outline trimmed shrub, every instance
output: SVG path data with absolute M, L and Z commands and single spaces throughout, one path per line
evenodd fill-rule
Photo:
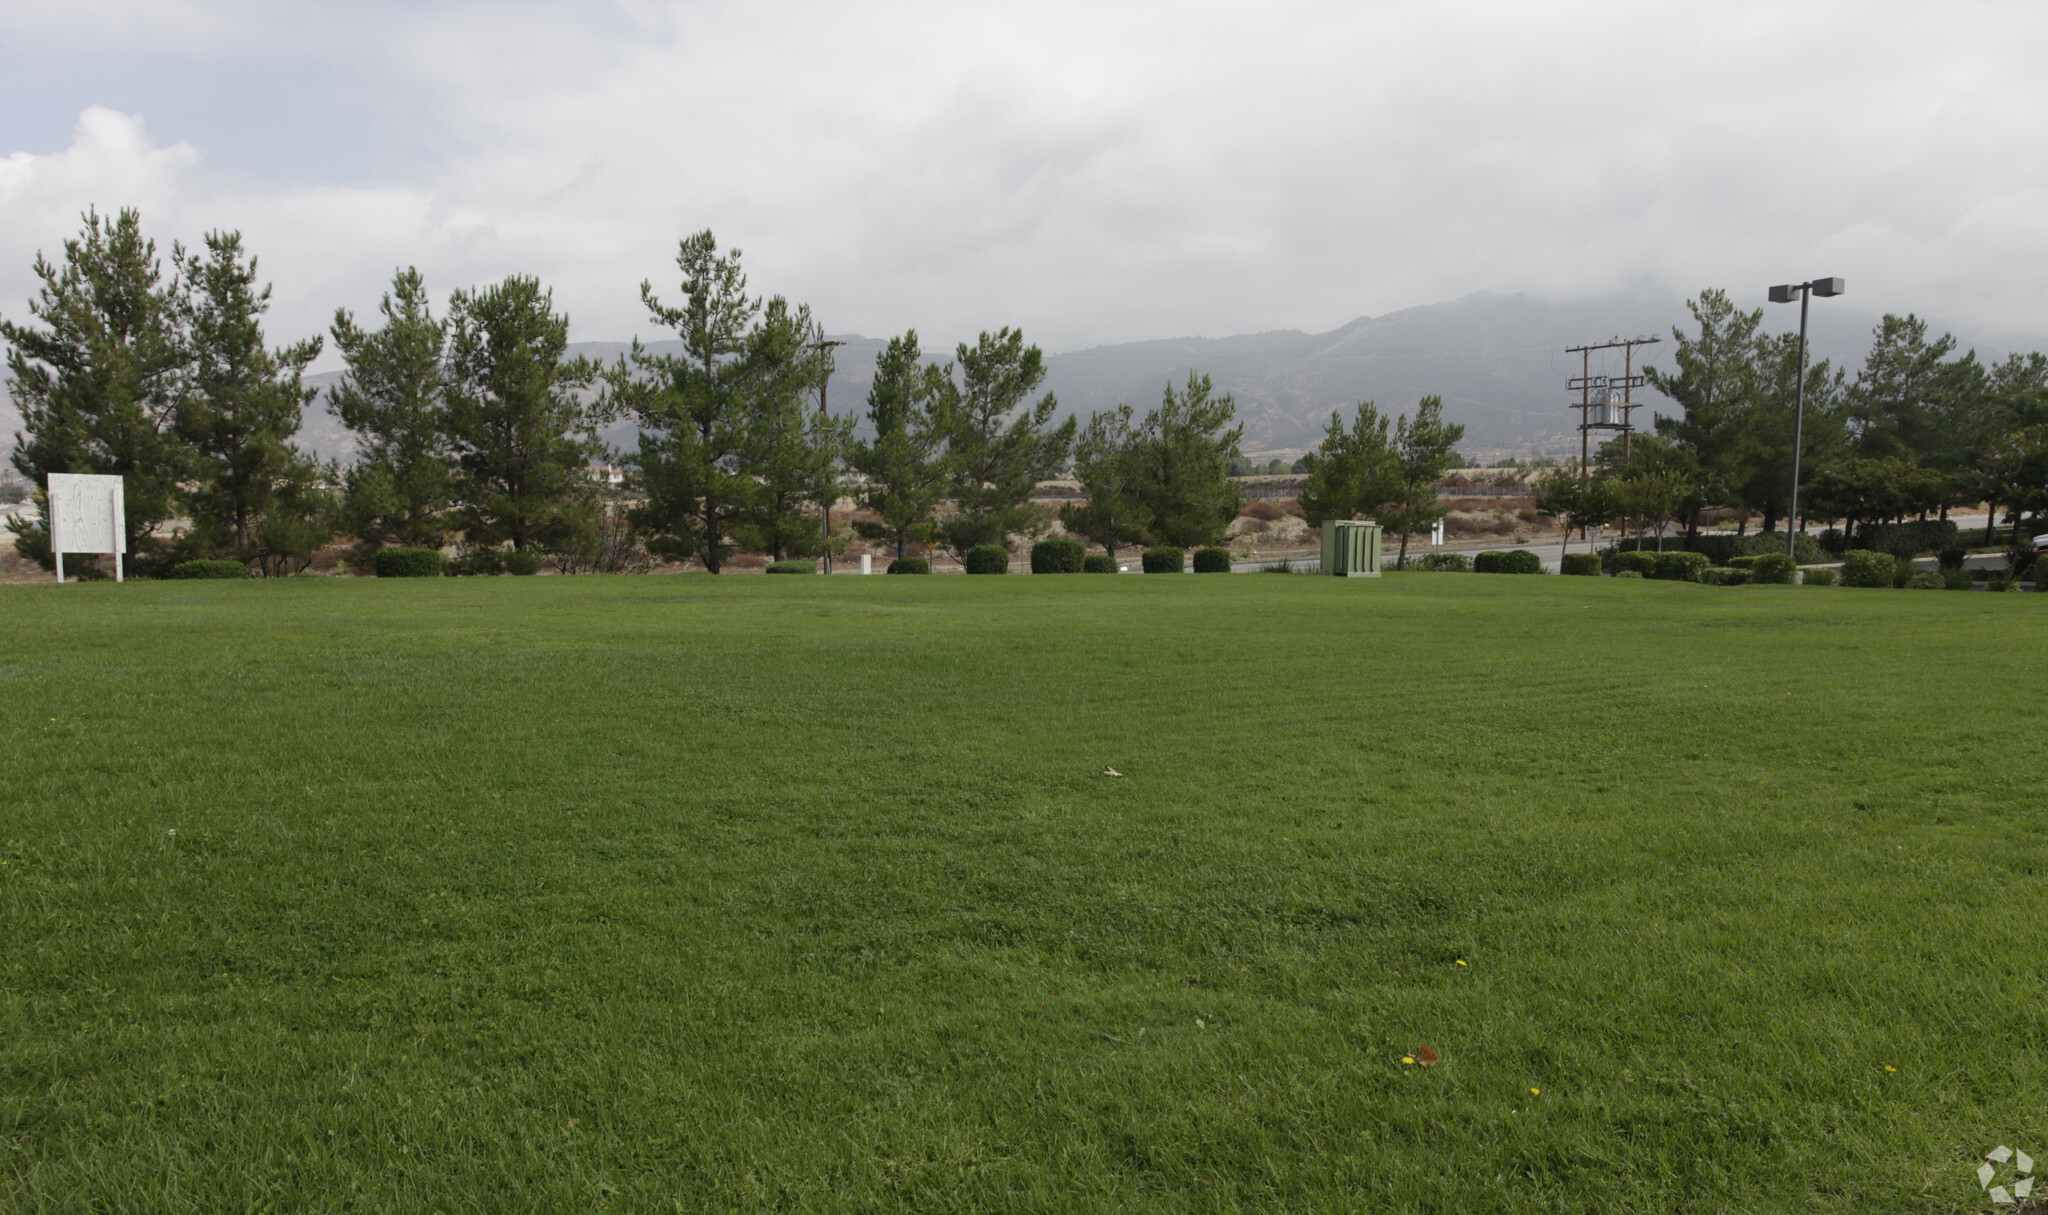
M 1625 573 L 1632 573 L 1640 577 L 1647 577 L 1655 568 L 1655 554 L 1641 551 L 1618 551 L 1613 554 L 1609 562 L 1612 572 L 1618 575 Z
M 1601 560 L 1598 554 L 1589 552 L 1583 553 L 1567 553 L 1561 559 L 1561 573 L 1568 576 L 1598 576 L 1602 575 Z
M 1760 584 L 1788 585 L 1794 581 L 1797 567 L 1790 557 L 1781 552 L 1736 558 L 1730 564 L 1732 568 L 1749 570 L 1749 581 Z
M 1640 580 L 1644 578 L 1643 573 L 1635 569 L 1625 569 L 1617 572 L 1612 576 L 1618 579 L 1633 579 Z
M 1959 534 L 1957 524 L 1951 520 L 1919 520 L 1885 524 L 1867 524 L 1859 528 L 1848 546 L 1850 550 L 1865 549 L 1883 552 L 1896 556 L 1912 556 L 1956 548 Z
M 1184 572 L 1185 554 L 1182 548 L 1168 546 L 1159 546 L 1144 550 L 1142 557 L 1142 569 L 1145 574 L 1172 573 L 1176 574 Z
M 1500 573 L 1500 560 L 1508 554 L 1497 550 L 1490 550 L 1478 553 L 1473 558 L 1473 571 L 1479 573 Z
M 511 549 L 503 552 L 503 563 L 506 574 L 521 576 L 531 576 L 537 574 L 542 560 L 542 554 L 535 550 L 527 549 Z
M 996 575 L 1007 574 L 1010 554 L 1002 544 L 987 544 L 970 548 L 965 555 L 965 572 L 971 575 Z
M 1974 572 L 1962 567 L 1939 570 L 1945 589 L 1967 591 L 1973 588 Z
M 499 549 L 481 548 L 465 552 L 447 565 L 446 572 L 458 576 L 485 576 L 505 573 L 504 553 Z
M 166 576 L 172 579 L 247 579 L 251 576 L 248 567 L 240 562 L 229 560 L 212 560 L 203 559 L 185 561 L 172 565 Z
M 764 572 L 768 574 L 796 575 L 801 574 L 817 574 L 817 567 L 813 561 L 791 559 L 772 562 L 767 566 Z
M 1082 572 L 1086 549 L 1081 541 L 1071 538 L 1057 537 L 1038 541 L 1031 549 L 1029 561 L 1031 574 L 1061 574 Z
M 1427 572 L 1472 572 L 1473 564 L 1470 558 L 1463 553 L 1449 552 L 1424 553 L 1414 561 L 1414 569 Z
M 1752 581 L 1750 569 L 1739 567 L 1709 567 L 1701 573 L 1699 581 L 1708 585 L 1737 586 Z
M 1734 567 L 1734 558 L 1786 552 L 1786 537 L 1784 532 L 1771 531 L 1736 535 L 1729 533 L 1702 532 L 1688 545 L 1682 535 L 1664 537 L 1663 551 L 1685 550 L 1705 554 L 1712 565 Z M 1810 533 L 1796 533 L 1794 541 L 1798 563 L 1811 564 L 1831 560 L 1834 549 L 1827 548 L 1825 532 L 1818 539 Z M 1618 539 L 1613 546 L 1613 552 L 1642 550 L 1655 551 L 1659 547 L 1655 537 L 1646 537 L 1640 541 L 1630 538 Z
M 1895 563 L 1889 554 L 1873 550 L 1855 549 L 1844 554 L 1840 576 L 1841 585 L 1849 587 L 1888 587 L 1893 586 Z
M 1904 589 L 1919 571 L 1911 557 L 1895 555 L 1892 576 L 1892 584 L 1895 589 Z
M 1231 556 L 1228 549 L 1214 546 L 1197 549 L 1193 556 L 1193 569 L 1195 573 L 1231 573 Z
M 374 569 L 377 577 L 439 577 L 444 573 L 445 559 L 438 548 L 395 546 L 381 549 L 374 556 Z
M 1662 580 L 1698 582 L 1702 573 L 1711 563 L 1704 553 L 1678 551 L 1653 554 L 1654 565 L 1648 576 Z
M 1107 554 L 1089 554 L 1083 559 L 1082 568 L 1083 573 L 1114 574 L 1119 572 L 1118 565 L 1115 559 Z
M 1947 589 L 1947 584 L 1941 573 L 1934 571 L 1918 571 L 1906 583 L 1906 589 L 1942 590 Z
M 1986 580 L 1986 592 L 2006 592 L 2018 590 L 2018 577 L 2011 569 L 1993 571 Z
M 1838 579 L 1837 571 L 1830 568 L 1807 568 L 1802 571 L 1800 580 L 1802 585 L 1832 587 L 1837 585 Z
M 928 575 L 932 572 L 929 560 L 921 557 L 900 557 L 891 560 L 885 573 L 906 575 L 919 574 Z

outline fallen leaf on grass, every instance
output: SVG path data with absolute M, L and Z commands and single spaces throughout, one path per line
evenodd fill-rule
M 1436 1055 L 1429 1047 L 1417 1047 L 1416 1056 L 1416 1062 L 1418 1066 L 1427 1067 L 1433 1066 L 1439 1061 Z

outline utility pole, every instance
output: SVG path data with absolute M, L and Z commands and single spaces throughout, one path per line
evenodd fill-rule
M 1641 404 L 1633 401 L 1633 390 L 1645 384 L 1646 378 L 1633 372 L 1633 349 L 1658 343 L 1662 338 L 1649 336 L 1621 339 L 1617 336 L 1606 342 L 1567 348 L 1567 353 L 1580 353 L 1582 357 L 1582 375 L 1568 381 L 1568 391 L 1579 391 L 1582 400 L 1571 406 L 1581 412 L 1579 427 L 1582 443 L 1581 470 L 1582 488 L 1590 484 L 1590 431 L 1597 430 L 1619 431 L 1624 440 L 1624 463 L 1631 457 L 1632 411 Z M 1590 354 L 1596 350 L 1624 349 L 1624 374 L 1619 377 L 1593 375 L 1590 371 Z
M 825 353 L 825 371 L 820 380 L 820 413 L 822 419 L 830 419 L 827 403 L 827 390 L 833 367 L 831 350 L 848 344 L 840 340 L 821 340 L 816 347 Z M 829 548 L 831 500 L 822 504 L 822 535 L 826 548 L 822 556 L 824 574 L 832 573 L 832 562 Z

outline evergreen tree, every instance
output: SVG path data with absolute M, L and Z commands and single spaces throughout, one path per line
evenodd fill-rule
M 552 293 L 532 277 L 514 275 L 494 286 L 457 292 L 451 297 L 445 377 L 446 425 L 457 467 L 452 490 L 466 545 L 473 550 L 491 550 L 509 542 L 516 552 L 541 551 L 578 544 L 595 488 L 585 470 L 604 453 L 595 431 L 600 415 L 586 404 L 579 390 L 589 387 L 596 370 L 586 359 L 565 361 L 569 318 L 552 310 Z
M 868 418 L 876 433 L 872 440 L 851 443 L 847 462 L 863 478 L 858 499 L 861 508 L 877 514 L 880 523 L 860 525 L 863 536 L 892 541 L 898 558 L 906 555 L 909 543 L 930 541 L 945 483 L 942 424 L 957 393 L 950 364 L 942 368 L 924 362 L 915 330 L 891 340 L 876 359 L 876 373 L 868 394 Z
M 1169 381 L 1160 405 L 1143 420 L 1135 450 L 1137 465 L 1134 492 L 1142 506 L 1146 532 L 1152 541 L 1185 549 L 1223 543 L 1242 506 L 1242 490 L 1229 478 L 1228 463 L 1242 436 L 1242 425 L 1232 427 L 1236 407 L 1232 395 L 1214 396 L 1211 377 L 1190 372 L 1185 386 L 1178 394 Z
M 1753 365 L 1755 375 L 1753 398 L 1743 415 L 1744 423 L 1740 437 L 1726 452 L 1719 482 L 1725 487 L 1724 500 L 1742 511 L 1738 531 L 1746 530 L 1748 512 L 1762 511 L 1764 531 L 1772 531 L 1788 509 L 1798 391 L 1799 338 L 1797 334 L 1756 335 Z M 1807 365 L 1800 462 L 1802 492 L 1818 470 L 1849 455 L 1843 402 L 1846 376 L 1822 360 Z
M 379 306 L 386 323 L 375 333 L 361 329 L 347 310 L 337 310 L 331 332 L 349 370 L 329 394 L 334 410 L 358 439 L 358 461 L 346 476 L 346 516 L 350 528 L 371 551 L 387 543 L 437 547 L 444 541 L 454 463 L 447 436 L 447 406 L 442 364 L 447 325 L 433 316 L 419 271 L 409 268 L 398 272 Z
M 1655 431 L 1691 451 L 1697 478 L 1681 505 L 1688 538 L 1697 535 L 1699 512 L 1708 505 L 1737 498 L 1737 487 L 1748 480 L 1742 467 L 1758 393 L 1758 359 L 1762 309 L 1744 312 L 1736 308 L 1725 291 L 1709 288 L 1686 304 L 1698 328 L 1693 335 L 1673 327 L 1675 372 L 1646 365 L 1643 373 L 1648 384 L 1677 403 L 1683 412 L 1677 417 L 1657 416 Z
M 1872 348 L 1848 393 L 1849 423 L 1860 456 L 1868 458 L 1900 458 L 1932 466 L 1942 465 L 1959 421 L 1972 411 L 1983 373 L 1973 351 L 1951 361 L 1958 344 L 1951 334 L 1929 340 L 1927 323 L 1916 316 L 1886 314 L 1873 332 Z
M 1347 429 L 1338 410 L 1333 412 L 1324 437 L 1316 450 L 1304 455 L 1302 462 L 1307 478 L 1300 500 L 1307 523 L 1317 527 L 1326 519 L 1348 520 L 1372 517 L 1383 504 L 1394 498 L 1400 475 L 1398 456 L 1389 439 L 1390 420 L 1380 414 L 1371 401 L 1358 402 L 1351 425 Z
M 777 517 L 778 507 L 763 505 L 764 483 L 755 464 L 774 443 L 763 438 L 763 421 L 786 427 L 789 419 L 771 403 L 788 400 L 789 386 L 819 372 L 815 351 L 775 330 L 798 324 L 778 298 L 779 322 L 763 321 L 761 300 L 748 297 L 739 249 L 721 255 L 709 230 L 681 240 L 677 257 L 684 297 L 681 306 L 664 305 L 644 280 L 640 295 L 655 322 L 676 330 L 685 348 L 678 354 L 653 355 L 638 343 L 607 375 L 609 403 L 636 416 L 642 429 L 637 462 L 646 499 L 633 521 L 649 535 L 649 550 L 678 560 L 699 559 L 710 573 L 720 573 L 742 533 L 758 540 L 763 519 Z M 799 310 L 803 332 L 811 332 L 807 311 Z
M 1139 430 L 1133 424 L 1133 412 L 1128 405 L 1119 405 L 1113 410 L 1095 413 L 1075 442 L 1074 470 L 1088 498 L 1085 504 L 1065 504 L 1058 513 L 1065 531 L 1101 546 L 1113 560 L 1119 547 L 1145 543 L 1148 517 L 1137 489 L 1142 475 Z
M 1393 447 L 1396 468 L 1394 497 L 1382 512 L 1379 520 L 1386 530 L 1400 535 L 1397 569 L 1404 569 L 1409 539 L 1415 533 L 1430 531 L 1447 512 L 1439 504 L 1435 486 L 1458 459 L 1455 448 L 1465 435 L 1464 426 L 1443 422 L 1441 396 L 1423 396 L 1413 417 L 1405 416 L 1397 422 Z
M 142 236 L 138 212 L 123 209 L 112 221 L 88 210 L 80 237 L 65 242 L 61 266 L 37 256 L 33 269 L 42 286 L 28 308 L 35 325 L 0 320 L 0 338 L 7 342 L 8 391 L 22 414 L 26 433 L 16 433 L 12 463 L 40 492 L 52 472 L 123 476 L 127 553 L 135 554 L 158 524 L 178 513 L 179 483 L 191 465 L 191 453 L 175 425 L 179 379 L 190 358 L 180 335 L 173 295 L 163 287 L 154 243 Z M 47 529 L 11 522 L 18 550 L 52 567 Z
M 1049 427 L 1058 403 L 1051 392 L 1029 407 L 1024 402 L 1046 377 L 1040 348 L 1025 345 L 1021 334 L 1006 327 L 993 335 L 983 332 L 974 348 L 961 343 L 956 352 L 961 383 L 958 395 L 949 402 L 945 421 L 953 512 L 939 527 L 940 538 L 959 558 L 978 544 L 1007 544 L 1010 535 L 1036 536 L 1045 529 L 1047 515 L 1030 502 L 1038 482 L 1058 472 L 1067 460 L 1078 424 L 1071 417 L 1057 427 Z
M 755 373 L 746 385 L 750 406 L 750 440 L 744 463 L 758 482 L 758 492 L 735 534 L 746 546 L 776 559 L 819 556 L 827 551 L 830 541 L 822 533 L 821 512 L 840 495 L 838 462 L 850 438 L 851 420 L 833 418 L 809 407 L 810 394 L 830 376 L 831 362 L 822 334 L 804 306 L 792 311 L 785 300 L 777 296 L 769 301 L 747 344 L 746 364 Z
M 193 359 L 177 405 L 177 430 L 197 455 L 197 484 L 190 496 L 195 542 L 204 551 L 231 551 L 244 560 L 258 557 L 259 530 L 282 485 L 310 481 L 309 459 L 292 444 L 305 406 L 317 393 L 302 383 L 303 372 L 322 347 L 318 336 L 275 351 L 265 346 L 261 323 L 269 304 L 270 286 L 257 284 L 258 260 L 245 254 L 239 232 L 216 232 L 206 235 L 203 255 L 174 245 L 173 260 L 179 275 L 178 310 Z

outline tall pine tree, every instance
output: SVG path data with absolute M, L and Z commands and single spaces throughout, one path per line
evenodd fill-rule
M 960 343 L 956 355 L 960 381 L 959 395 L 948 403 L 946 420 L 952 512 L 938 528 L 942 541 L 962 560 L 969 549 L 983 544 L 1007 544 L 1010 535 L 1035 536 L 1043 532 L 1049 517 L 1031 502 L 1037 483 L 1063 469 L 1078 425 L 1071 417 L 1055 428 L 1050 424 L 1058 403 L 1051 392 L 1028 406 L 1026 400 L 1046 378 L 1041 350 L 1025 344 L 1021 333 L 1006 327 L 993 335 L 983 331 L 974 347 Z
M 911 542 L 929 542 L 945 486 L 942 424 L 958 391 L 952 379 L 952 367 L 925 363 L 915 329 L 891 339 L 876 359 L 876 371 L 868 395 L 868 419 L 875 437 L 850 443 L 847 463 L 861 478 L 858 500 L 861 508 L 874 513 L 880 522 L 856 526 L 870 539 L 891 541 L 898 557 L 904 557 Z
M 330 392 L 332 408 L 358 439 L 358 460 L 346 475 L 345 520 L 367 549 L 389 544 L 437 547 L 444 541 L 454 465 L 450 449 L 442 362 L 447 325 L 433 316 L 420 272 L 410 267 L 397 273 L 379 308 L 385 320 L 381 330 L 364 331 L 347 310 L 337 310 L 331 333 L 348 371 Z
M 42 286 L 29 308 L 34 324 L 0 321 L 0 339 L 7 341 L 8 390 L 22 415 L 25 431 L 17 434 L 12 464 L 40 490 L 52 472 L 123 476 L 127 553 L 137 554 L 157 525 L 179 513 L 179 483 L 191 467 L 191 452 L 176 427 L 177 389 L 189 355 L 180 337 L 174 297 L 164 286 L 154 243 L 142 235 L 138 212 L 124 209 L 112 221 L 88 210 L 80 237 L 66 241 L 61 265 L 38 256 L 33 269 Z M 18 549 L 50 566 L 48 532 L 42 528 L 15 523 Z

